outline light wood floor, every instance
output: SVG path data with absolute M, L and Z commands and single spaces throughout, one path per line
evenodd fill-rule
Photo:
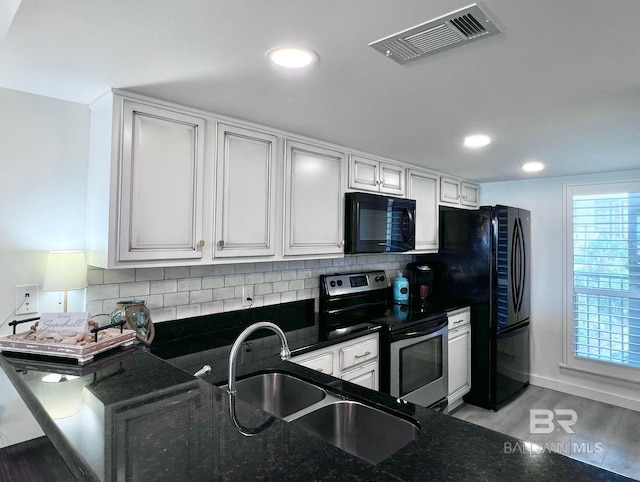
M 634 411 L 540 387 L 529 386 L 522 394 L 506 406 L 495 412 L 465 404 L 451 414 L 455 417 L 517 438 L 521 440 L 534 443 L 533 450 L 541 448 L 558 452 L 571 457 L 635 479 L 640 480 L 640 412 Z M 547 434 L 531 433 L 530 424 L 530 409 L 567 409 L 576 410 L 577 422 L 571 428 L 575 433 L 569 434 L 556 422 L 554 432 Z M 561 415 L 559 419 L 569 420 L 570 415 Z M 538 428 L 542 428 L 547 424 L 543 423 Z

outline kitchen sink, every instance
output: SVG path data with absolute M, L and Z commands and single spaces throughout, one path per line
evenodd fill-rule
M 419 430 L 413 423 L 358 402 L 344 400 L 330 403 L 291 421 L 292 424 L 325 441 L 372 464 L 376 464 L 382 461 L 415 439 Z
M 236 381 L 236 397 L 279 418 L 284 418 L 322 401 L 327 395 L 324 390 L 308 382 L 284 373 L 277 372 L 256 375 Z
M 294 425 L 310 434 L 372 464 L 378 464 L 415 439 L 419 431 L 417 425 L 409 421 L 356 401 L 346 400 L 313 384 L 286 373 L 274 372 L 254 375 L 236 382 L 236 397 L 281 419 Z

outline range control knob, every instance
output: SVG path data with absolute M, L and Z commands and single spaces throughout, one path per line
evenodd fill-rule
M 375 279 L 376 282 L 380 282 L 384 281 L 385 277 L 382 275 L 378 276 L 376 276 Z
M 337 283 L 338 286 L 342 286 L 343 284 L 342 280 L 338 280 Z
M 336 286 L 336 282 L 334 281 L 330 281 L 330 285 L 331 287 L 335 287 Z

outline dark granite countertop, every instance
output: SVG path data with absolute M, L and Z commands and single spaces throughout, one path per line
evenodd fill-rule
M 252 436 L 243 435 L 229 417 L 229 395 L 214 384 L 226 370 L 229 345 L 224 332 L 219 339 L 209 332 L 207 341 L 217 345 L 198 352 L 185 353 L 182 348 L 172 354 L 166 346 L 159 351 L 164 360 L 138 347 L 118 348 L 83 366 L 31 360 L 1 355 L 0 363 L 76 480 L 170 480 L 174 482 L 186 480 L 483 480 L 628 480 L 623 477 L 555 453 L 532 453 L 527 444 L 508 436 L 388 396 L 314 371 L 287 361 L 283 362 L 273 353 L 271 337 L 254 339 L 246 356 L 244 374 L 259 371 L 283 371 L 323 386 L 332 393 L 414 420 L 421 426 L 416 439 L 375 466 L 347 453 L 305 432 L 292 423 L 285 422 L 239 400 L 235 404 L 237 421 L 244 427 L 264 427 Z M 41 381 L 50 372 L 80 377 L 63 383 L 77 383 L 81 389 L 69 388 L 54 394 Z M 287 333 L 298 347 L 308 347 L 315 324 L 310 322 L 307 327 L 288 327 Z M 210 361 L 216 368 L 212 375 L 196 378 L 178 366 L 198 365 Z M 55 405 L 76 406 L 74 415 L 58 420 L 53 418 Z M 259 361 L 251 358 L 261 351 L 267 356 Z

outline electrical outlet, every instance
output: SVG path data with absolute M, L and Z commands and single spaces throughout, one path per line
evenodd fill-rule
M 15 287 L 15 299 L 16 315 L 21 315 L 37 313 L 39 311 L 38 302 L 38 285 L 19 285 Z
M 241 306 L 244 308 L 251 307 L 252 303 L 253 295 L 254 291 L 253 286 L 243 286 L 242 289 L 242 293 Z

